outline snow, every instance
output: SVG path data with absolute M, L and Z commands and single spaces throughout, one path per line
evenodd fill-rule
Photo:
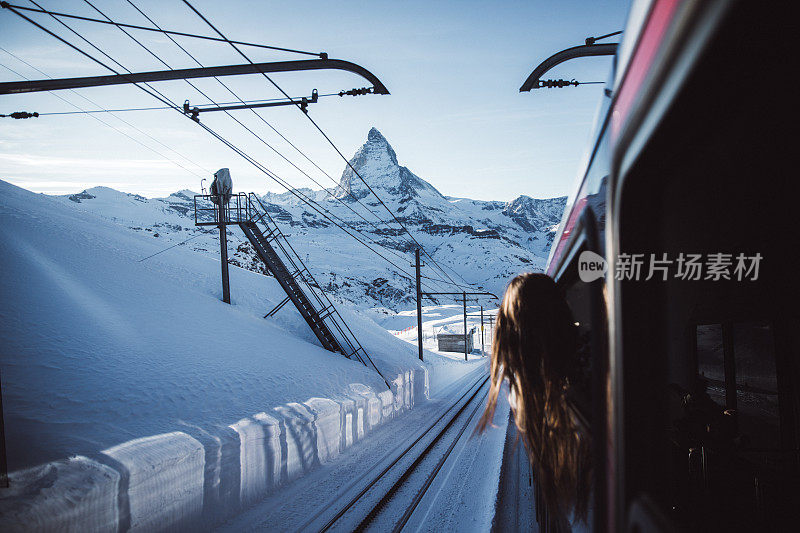
M 524 271 L 543 271 L 552 238 L 564 208 L 565 198 L 538 199 L 522 196 L 509 203 L 444 197 L 431 184 L 399 164 L 397 155 L 385 137 L 373 128 L 350 162 L 414 236 L 457 283 L 467 281 L 499 295 L 513 276 Z M 323 190 L 302 189 L 303 194 L 314 199 L 320 206 L 362 233 L 369 243 L 406 272 L 381 260 L 363 261 L 368 250 L 290 193 L 268 193 L 261 198 L 303 259 L 309 257 L 309 266 L 318 281 L 337 295 L 359 307 L 384 307 L 395 311 L 414 307 L 413 270 L 409 267 L 415 245 L 350 168 L 346 166 L 338 186 L 331 190 L 345 205 L 332 198 Z M 193 192 L 184 190 L 160 199 L 149 199 L 96 186 L 80 194 L 63 196 L 60 200 L 72 207 L 94 213 L 129 227 L 141 234 L 164 241 L 163 246 L 180 242 L 201 232 L 194 227 Z M 231 231 L 228 236 L 232 258 L 238 266 L 255 270 L 259 263 L 241 235 Z M 187 247 L 214 257 L 218 255 L 218 236 L 212 231 L 187 243 Z M 433 264 L 423 267 L 422 275 L 442 279 L 445 283 L 426 280 L 426 290 L 445 291 L 454 289 L 450 282 Z M 368 209 L 346 194 L 349 189 Z
M 11 487 L 0 492 L 4 529 L 46 529 L 56 523 L 65 528 L 108 530 L 122 526 L 137 530 L 212 523 L 334 458 L 379 426 L 422 401 L 436 389 L 480 363 L 465 364 L 426 352 L 426 363 L 419 363 L 415 347 L 399 340 L 348 306 L 339 309 L 380 369 L 395 380 L 389 392 L 375 371 L 321 348 L 297 312 L 288 305 L 271 321 L 261 316 L 284 297 L 275 280 L 240 268 L 231 268 L 232 306 L 220 302 L 219 261 L 183 246 L 140 262 L 164 247 L 163 241 L 126 226 L 131 212 L 139 213 L 146 201 L 101 187 L 87 191 L 97 198 L 77 201 L 44 197 L 0 181 L 0 255 L 3 273 L 0 290 L 3 398 Z M 125 206 L 116 222 L 79 207 L 94 200 Z M 163 223 L 165 213 L 153 208 L 153 219 Z
M 476 435 L 475 430 L 482 411 L 475 416 L 436 477 L 404 529 L 408 531 L 491 531 L 494 516 L 505 441 L 509 408 L 504 387 L 499 398 L 493 421 L 495 427 L 489 427 L 485 433 Z
M 435 332 L 463 332 L 462 305 L 442 301 L 424 308 L 425 363 L 418 361 L 415 330 L 394 337 L 389 331 L 415 326 L 413 287 L 404 273 L 381 261 L 291 195 L 267 193 L 264 197 L 272 214 L 381 371 L 392 380 L 391 391 L 371 369 L 324 350 L 294 307 L 288 305 L 268 320 L 262 317 L 285 297 L 275 279 L 266 276 L 251 247 L 235 227 L 228 227 L 232 305 L 221 303 L 217 229 L 194 227 L 193 191 L 183 189 L 165 198 L 150 199 L 100 186 L 62 197 L 37 195 L 0 181 L 0 265 L 0 365 L 11 487 L 0 491 L 3 530 L 138 530 L 207 528 L 324 470 L 370 448 L 363 446 L 383 429 L 406 418 L 417 425 L 443 401 L 442 390 L 470 372 L 483 368 L 487 361 L 475 351 L 465 363 L 461 354 L 436 351 Z M 510 203 L 444 197 L 431 185 L 400 164 L 388 141 L 374 128 L 351 162 L 423 245 L 450 273 L 500 295 L 510 277 L 522 271 L 542 270 L 564 199 L 536 200 L 524 196 Z M 321 191 L 305 190 L 322 205 L 363 232 L 385 254 L 407 270 L 414 249 L 395 223 L 375 229 Z M 341 190 L 363 196 L 368 190 L 348 167 L 337 189 L 338 197 L 369 220 L 378 220 Z M 468 328 L 479 326 L 479 307 L 469 306 Z M 363 199 L 380 218 L 390 218 L 372 198 Z M 430 264 L 422 275 L 442 277 Z
M 281 524 L 281 529 L 288 531 L 309 531 L 320 530 L 342 505 L 357 495 L 367 483 L 373 479 L 434 420 L 443 414 L 486 369 L 486 359 L 473 367 L 473 371 L 433 394 L 430 400 L 402 417 L 398 417 L 377 429 L 370 437 L 367 445 L 344 450 L 338 460 L 322 466 L 318 469 L 277 493 L 270 495 L 262 501 L 225 522 L 218 530 L 231 532 L 262 531 L 275 528 L 275 524 Z M 505 436 L 505 426 L 489 431 L 501 433 L 500 440 Z M 471 445 L 469 429 L 463 436 Z M 484 479 L 482 483 L 491 485 L 492 479 Z

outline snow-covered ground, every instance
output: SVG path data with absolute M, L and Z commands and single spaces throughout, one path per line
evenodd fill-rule
M 0 183 L 0 260 L 3 274 L 0 280 L 0 363 L 11 488 L 0 490 L 0 511 L 4 530 L 68 529 L 99 530 L 207 527 L 334 458 L 380 425 L 435 393 L 437 389 L 485 363 L 482 357 L 468 363 L 428 351 L 420 364 L 415 346 L 396 338 L 352 306 L 339 304 L 340 311 L 383 373 L 393 379 L 391 392 L 374 371 L 321 348 L 295 309 L 288 305 L 270 320 L 262 315 L 284 297 L 274 279 L 240 268 L 231 268 L 232 306 L 220 302 L 219 260 L 184 246 L 142 261 L 165 247 L 162 239 L 63 201 Z
M 438 350 L 436 336 L 441 333 L 450 334 L 464 334 L 464 317 L 462 304 L 441 304 L 422 307 L 423 323 L 423 348 L 449 358 L 463 358 L 462 354 L 451 352 L 442 352 Z M 418 340 L 416 309 L 390 313 L 386 313 L 379 310 L 370 310 L 375 322 L 384 327 L 397 337 L 410 343 L 416 348 Z M 467 305 L 467 330 L 472 335 L 474 352 L 470 357 L 481 355 L 482 338 L 481 333 L 481 310 L 479 305 Z M 488 306 L 483 309 L 483 344 L 485 356 L 490 354 L 494 320 L 497 313 L 497 307 L 493 307 L 491 301 L 487 301 Z
M 277 494 L 272 495 L 223 524 L 219 529 L 224 532 L 264 531 L 275 528 L 276 523 L 284 531 L 311 531 L 320 529 L 327 520 L 379 473 L 426 428 L 452 405 L 485 369 L 478 367 L 475 371 L 445 388 L 430 401 L 375 431 L 366 445 L 343 452 L 339 460 L 324 466 Z M 477 416 L 465 432 L 460 443 L 440 474 L 448 477 L 447 489 L 437 481 L 434 490 L 438 503 L 443 498 L 450 498 L 445 511 L 464 514 L 465 523 L 482 524 L 487 527 L 460 528 L 456 527 L 437 528 L 438 522 L 432 520 L 429 527 L 441 531 L 488 531 L 494 510 L 494 504 L 508 413 L 508 404 L 501 398 L 495 418 L 498 426 L 479 436 L 473 436 Z M 377 481 L 374 492 L 381 495 L 396 480 L 396 476 L 389 475 Z M 459 477 L 462 472 L 454 473 L 452 469 L 461 470 L 464 465 L 456 467 L 465 458 L 474 465 L 467 467 L 475 477 L 469 481 Z M 471 503 L 480 500 L 480 506 L 466 508 L 458 503 L 465 488 L 471 495 L 466 497 Z M 342 526 L 338 524 L 332 529 L 337 532 Z
M 424 363 L 417 357 L 413 279 L 408 276 L 413 250 L 399 226 L 376 221 L 381 208 L 349 168 L 335 190 L 302 191 L 329 213 L 362 232 L 371 245 L 403 268 L 386 264 L 290 194 L 265 194 L 267 208 L 392 386 L 390 391 L 376 372 L 322 348 L 297 311 L 290 304 L 268 320 L 262 316 L 285 297 L 236 226 L 228 227 L 232 305 L 222 303 L 216 229 L 194 227 L 193 193 L 187 190 L 156 200 L 101 187 L 59 197 L 41 196 L 0 181 L 0 366 L 11 488 L 0 490 L 1 529 L 142 530 L 209 527 L 336 458 L 386 422 L 433 397 L 456 380 L 487 364 L 480 351 L 480 308 L 469 303 L 468 330 L 475 328 L 473 352 L 465 362 L 461 353 L 437 352 L 436 333 L 463 333 L 462 305 L 444 299 L 424 308 Z M 387 140 L 374 128 L 351 162 L 449 274 L 499 294 L 516 272 L 541 269 L 565 199 L 537 200 L 522 196 L 510 203 L 449 198 L 401 165 Z M 485 300 L 485 350 L 490 350 L 492 302 Z M 443 274 L 427 264 L 422 275 L 445 279 Z M 453 290 L 452 285 L 432 285 L 424 290 Z

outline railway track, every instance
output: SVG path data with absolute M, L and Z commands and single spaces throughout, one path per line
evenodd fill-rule
M 488 376 L 484 375 L 473 381 L 452 405 L 410 442 L 406 441 L 386 454 L 369 476 L 363 476 L 342 491 L 339 498 L 331 502 L 307 521 L 298 531 L 354 531 L 387 530 L 400 531 L 411 517 L 457 443 L 464 435 L 471 422 L 482 407 L 487 388 Z

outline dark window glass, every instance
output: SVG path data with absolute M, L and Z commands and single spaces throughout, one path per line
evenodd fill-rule
M 736 389 L 739 432 L 748 439 L 754 448 L 774 449 L 779 447 L 778 392 L 772 329 L 768 323 L 760 322 L 738 323 L 733 325 L 736 375 Z
M 721 407 L 725 408 L 725 381 L 724 358 L 722 324 L 710 324 L 708 325 L 697 325 L 696 331 L 698 376 L 705 386 L 705 390 L 709 397 Z

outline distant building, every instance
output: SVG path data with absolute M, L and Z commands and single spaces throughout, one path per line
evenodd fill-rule
M 464 334 L 445 334 L 441 333 L 437 335 L 438 349 L 440 351 L 455 352 L 464 353 Z M 471 353 L 474 347 L 473 336 L 475 329 L 474 327 L 467 335 L 467 353 Z

